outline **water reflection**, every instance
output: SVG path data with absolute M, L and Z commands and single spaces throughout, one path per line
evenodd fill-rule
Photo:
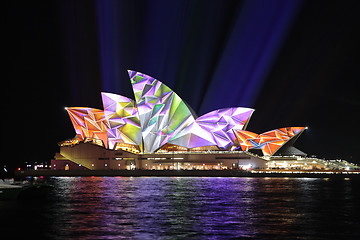
M 139 178 L 103 177 L 73 178 L 63 177 L 52 179 L 54 186 L 52 201 L 37 203 L 20 202 L 14 203 L 0 202 L 1 215 L 5 210 L 10 211 L 10 219 L 17 220 L 26 217 L 36 220 L 27 222 L 21 227 L 28 230 L 38 227 L 38 234 L 42 237 L 54 239 L 108 239 L 120 238 L 137 239 L 219 239 L 242 238 L 279 239 L 301 239 L 353 238 L 358 236 L 359 212 L 359 181 L 338 179 L 252 178 L 215 178 L 145 177 Z M 11 224 L 5 223 L 6 229 L 10 231 L 14 228 Z

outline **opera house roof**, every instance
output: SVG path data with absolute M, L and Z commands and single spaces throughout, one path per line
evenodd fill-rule
M 271 156 L 287 143 L 295 141 L 300 134 L 304 131 L 305 127 L 294 127 L 282 128 L 259 134 L 253 133 L 245 130 L 254 109 L 241 107 L 222 108 L 197 117 L 189 106 L 173 91 L 167 86 L 155 78 L 139 72 L 128 70 L 134 94 L 135 100 L 112 93 L 101 93 L 103 105 L 103 110 L 81 107 L 72 107 L 66 108 L 69 115 L 79 141 L 83 141 L 88 138 L 100 140 L 105 148 L 114 149 L 118 145 L 124 144 L 135 146 L 143 153 L 153 153 L 166 146 L 173 145 L 186 149 L 215 147 L 220 150 L 232 150 L 237 146 L 243 151 L 248 151 L 252 149 L 260 149 L 264 155 Z

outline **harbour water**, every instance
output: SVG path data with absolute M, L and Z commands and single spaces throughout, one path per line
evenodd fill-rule
M 191 177 L 57 177 L 49 179 L 53 187 L 48 199 L 0 201 L 0 227 L 2 236 L 11 235 L 10 239 L 22 237 L 37 237 L 41 239 L 360 239 L 360 182 L 358 178 L 245 178 Z

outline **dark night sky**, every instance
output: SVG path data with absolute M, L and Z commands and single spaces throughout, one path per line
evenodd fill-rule
M 75 133 L 64 106 L 77 106 L 102 108 L 100 92 L 107 91 L 133 98 L 126 69 L 139 71 L 155 77 L 169 86 L 200 115 L 219 108 L 240 106 L 256 108 L 247 129 L 258 133 L 286 126 L 309 126 L 307 130 L 294 145 L 307 153 L 326 159 L 340 158 L 360 163 L 359 144 L 360 129 L 359 125 L 360 101 L 359 30 L 360 26 L 358 1 L 290 1 L 284 0 L 264 1 L 62 1 L 58 1 L 27 2 L 8 1 L 3 9 L 3 34 L 6 65 L 1 97 L 3 134 L 2 139 L 3 162 L 14 166 L 25 161 L 48 161 L 58 149 L 56 142 L 73 137 Z

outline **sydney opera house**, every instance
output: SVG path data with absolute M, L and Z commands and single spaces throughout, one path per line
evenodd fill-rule
M 273 164 L 289 161 L 296 166 L 306 154 L 294 147 L 294 142 L 307 127 L 285 127 L 258 134 L 247 130 L 247 125 L 255 109 L 241 107 L 221 108 L 198 117 L 187 103 L 182 100 L 176 93 L 160 81 L 142 73 L 134 71 L 128 71 L 134 94 L 134 100 L 113 93 L 101 93 L 103 105 L 103 110 L 85 107 L 70 107 L 66 108 L 76 133 L 74 138 L 60 142 L 60 151 L 52 162 L 52 169 L 107 169 L 111 170 L 124 169 L 242 169 L 264 169 Z

